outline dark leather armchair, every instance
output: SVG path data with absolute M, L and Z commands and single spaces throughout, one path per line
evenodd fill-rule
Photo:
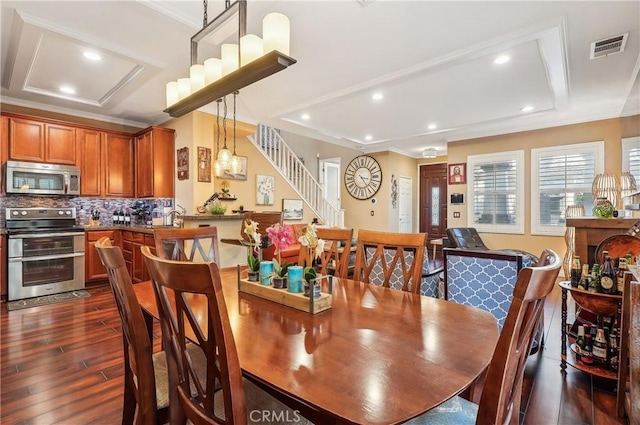
M 446 231 L 448 240 L 452 247 L 463 249 L 482 250 L 489 250 L 482 240 L 479 234 L 475 228 L 448 228 Z

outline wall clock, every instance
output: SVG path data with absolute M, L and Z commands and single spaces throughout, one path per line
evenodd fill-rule
M 373 157 L 366 155 L 360 155 L 349 162 L 346 168 L 344 176 L 345 180 L 345 186 L 349 194 L 355 198 L 361 200 L 368 199 L 375 195 L 381 187 L 382 177 L 382 173 L 380 165 Z

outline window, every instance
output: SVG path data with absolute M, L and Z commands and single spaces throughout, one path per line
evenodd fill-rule
M 524 151 L 514 151 L 509 152 L 481 155 L 469 156 L 467 171 L 469 180 L 468 187 L 468 197 L 470 201 L 468 207 L 468 214 L 478 231 L 497 233 L 524 233 Z
M 586 215 L 591 215 L 593 200 L 591 187 L 595 175 L 603 172 L 604 164 L 604 142 L 593 142 L 545 148 L 532 149 L 531 153 L 532 173 L 532 202 L 531 233 L 545 235 L 563 235 L 565 231 L 565 210 L 568 205 L 584 205 Z
M 622 172 L 631 172 L 637 183 L 640 183 L 640 137 L 635 137 L 622 140 Z

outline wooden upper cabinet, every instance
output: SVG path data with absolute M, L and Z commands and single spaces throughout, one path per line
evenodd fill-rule
M 113 133 L 105 133 L 103 163 L 105 167 L 105 181 L 104 196 L 134 197 L 134 142 L 132 137 Z
M 9 135 L 9 159 L 23 161 L 29 161 L 71 165 L 76 165 L 76 131 L 75 127 L 38 121 L 24 118 L 8 117 Z
M 79 163 L 81 171 L 80 190 L 81 196 L 99 196 L 103 195 L 103 181 L 104 167 L 102 159 L 103 132 L 98 130 L 78 129 L 77 132 Z
M 165 197 L 170 198 L 174 197 L 175 152 L 174 147 L 175 130 L 159 127 L 150 127 L 135 135 L 136 153 L 136 197 Z

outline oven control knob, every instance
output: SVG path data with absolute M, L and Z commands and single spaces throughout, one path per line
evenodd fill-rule
M 64 211 L 58 211 L 59 216 L 60 215 L 64 215 Z
M 66 211 L 65 214 L 67 215 L 71 215 L 71 211 Z
M 25 211 L 21 211 L 20 215 L 21 213 L 21 215 L 26 216 L 27 214 L 27 212 Z
M 14 211 L 11 213 L 15 216 L 17 216 L 19 214 L 18 211 Z

